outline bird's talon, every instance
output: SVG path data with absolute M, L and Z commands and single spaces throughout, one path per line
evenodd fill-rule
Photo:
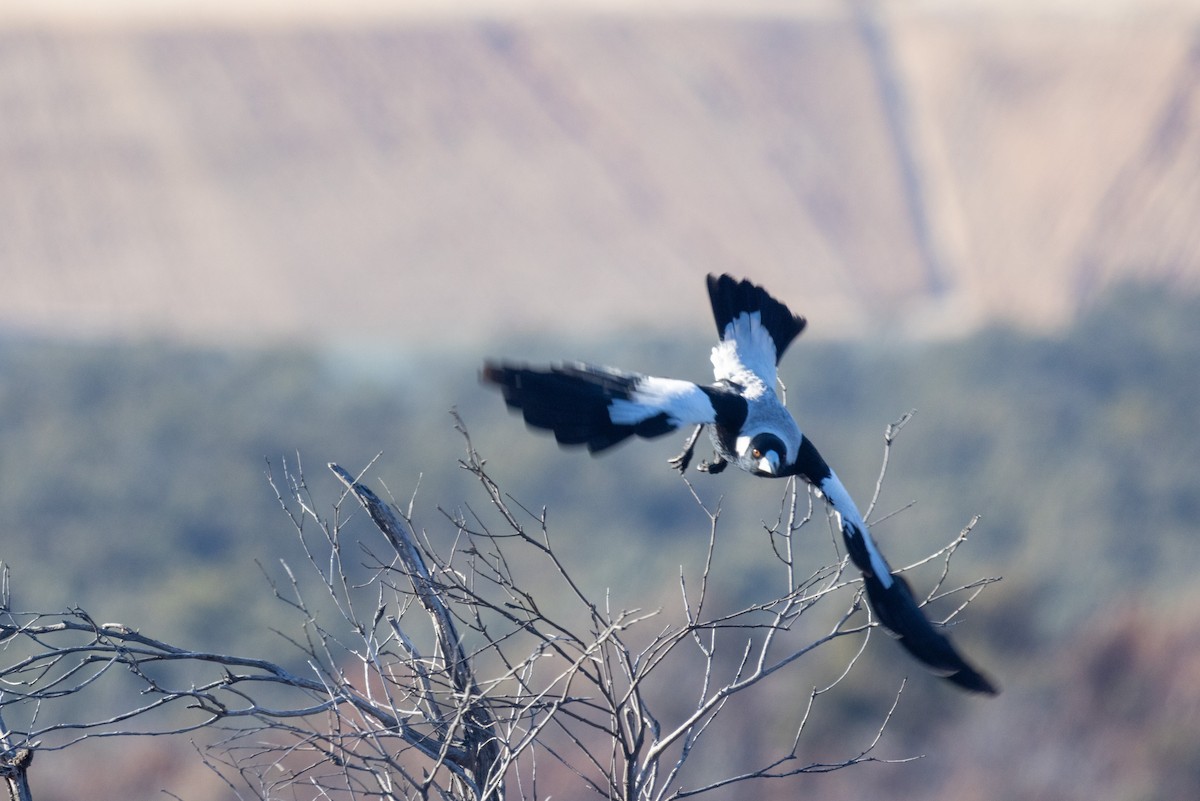
M 892 574 L 848 492 L 796 424 L 774 390 L 778 381 L 776 366 L 785 350 L 806 326 L 805 320 L 750 281 L 710 275 L 707 280 L 709 297 L 720 340 L 711 355 L 715 383 L 709 386 L 577 363 L 538 368 L 523 365 L 485 362 L 481 379 L 499 387 L 508 407 L 521 410 L 528 425 L 552 431 L 562 445 L 584 445 L 594 454 L 614 446 L 630 437 L 654 438 L 688 424 L 695 425 L 682 452 L 667 462 L 685 476 L 704 425 L 712 425 L 713 461 L 701 460 L 696 469 L 711 476 L 722 472 L 732 463 L 754 476 L 780 478 L 799 475 L 815 487 L 831 508 L 839 523 L 850 561 L 863 573 L 865 594 L 856 595 L 855 605 L 866 605 L 875 621 L 901 639 L 901 644 L 918 660 L 963 689 L 995 695 L 997 688 L 959 655 L 945 635 L 926 616 L 904 577 Z

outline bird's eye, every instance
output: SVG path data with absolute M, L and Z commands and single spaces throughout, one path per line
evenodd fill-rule
M 761 459 L 763 455 L 760 449 L 756 448 L 752 448 L 752 457 L 756 459 Z

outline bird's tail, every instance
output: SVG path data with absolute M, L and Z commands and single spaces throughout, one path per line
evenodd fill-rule
M 708 275 L 707 282 L 710 300 L 719 337 L 724 341 L 730 332 L 728 326 L 742 315 L 758 313 L 760 323 L 769 335 L 774 349 L 774 360 L 777 364 L 790 343 L 805 329 L 806 321 L 804 317 L 793 314 L 785 305 L 774 298 L 763 289 L 746 280 L 737 281 L 728 275 Z

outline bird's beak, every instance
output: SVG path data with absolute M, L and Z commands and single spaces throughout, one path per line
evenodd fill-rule
M 773 476 L 777 474 L 779 465 L 778 466 L 779 459 L 778 455 L 772 451 L 768 451 L 763 457 L 759 459 L 757 466 L 759 471 L 764 474 Z

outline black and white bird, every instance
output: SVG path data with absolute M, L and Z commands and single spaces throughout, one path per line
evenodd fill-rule
M 633 436 L 653 438 L 686 426 L 695 426 L 683 450 L 670 464 L 685 473 L 702 429 L 708 425 L 714 452 L 713 461 L 700 463 L 698 470 L 715 475 L 731 463 L 755 476 L 779 478 L 797 475 L 812 485 L 831 507 L 854 565 L 862 572 L 869 604 L 879 622 L 922 664 L 962 688 L 995 695 L 997 686 L 963 659 L 946 636 L 927 619 L 904 577 L 893 573 L 846 488 L 776 395 L 777 365 L 786 348 L 805 329 L 806 321 L 750 281 L 709 275 L 706 283 L 720 340 L 710 354 L 716 380 L 711 386 L 576 363 L 537 368 L 513 363 L 484 363 L 482 380 L 499 386 L 509 407 L 520 410 L 529 426 L 550 430 L 562 445 L 585 445 L 592 454 L 603 451 Z

